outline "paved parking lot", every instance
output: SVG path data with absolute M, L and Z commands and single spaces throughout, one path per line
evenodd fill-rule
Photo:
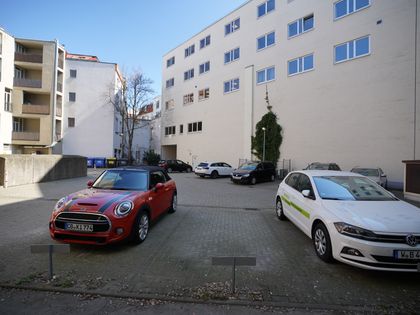
M 384 311 L 419 311 L 420 299 L 420 274 L 372 272 L 358 269 L 338 263 L 326 264 L 317 258 L 310 240 L 291 223 L 279 221 L 274 213 L 274 199 L 278 183 L 264 183 L 253 186 L 232 184 L 228 179 L 203 179 L 191 174 L 172 174 L 178 185 L 179 207 L 175 214 L 163 216 L 152 228 L 146 242 L 138 246 L 127 245 L 116 245 L 103 247 L 72 245 L 70 255 L 58 255 L 54 258 L 57 277 L 51 284 L 46 280 L 47 256 L 30 254 L 29 245 L 51 243 L 48 232 L 48 218 L 55 201 L 63 195 L 84 187 L 88 178 L 72 179 L 0 190 L 0 280 L 2 284 L 31 286 L 121 294 L 196 299 L 229 299 L 229 282 L 231 278 L 231 268 L 211 265 L 211 258 L 217 256 L 256 256 L 257 267 L 239 267 L 237 273 L 237 293 L 234 298 L 241 301 L 252 301 L 327 308 L 344 307 Z M 98 174 L 93 170 L 89 172 L 90 179 Z

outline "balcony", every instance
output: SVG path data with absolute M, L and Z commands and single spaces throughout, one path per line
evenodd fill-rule
M 34 114 L 49 115 L 50 113 L 50 109 L 49 105 L 41 105 L 27 104 L 23 104 L 22 107 L 22 113 L 25 114 Z
M 12 140 L 31 141 L 39 141 L 40 136 L 39 132 L 17 132 L 13 131 L 12 134 Z
M 17 87 L 37 88 L 42 88 L 42 80 L 38 80 L 21 78 L 16 78 L 15 76 L 14 81 L 14 86 Z
M 63 87 L 61 83 L 57 83 L 57 91 L 62 93 L 63 91 Z
M 56 109 L 56 116 L 61 117 L 62 117 L 62 107 L 57 106 Z
M 58 66 L 60 69 L 64 69 L 64 61 L 60 58 L 58 61 Z
M 43 62 L 43 58 L 42 54 L 38 53 L 23 53 L 15 52 L 15 61 L 25 62 L 34 63 L 41 63 Z
M 59 141 L 62 139 L 61 134 L 62 133 L 56 133 L 55 136 L 54 141 L 58 142 Z

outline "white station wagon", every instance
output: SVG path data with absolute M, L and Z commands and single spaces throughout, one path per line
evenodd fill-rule
M 324 261 L 329 262 L 335 259 L 344 263 L 367 269 L 420 272 L 420 209 L 399 199 L 368 178 L 355 173 L 335 171 L 307 171 L 291 172 L 279 186 L 276 198 L 276 216 L 281 220 L 289 219 L 308 236 L 312 239 L 316 254 Z
M 215 178 L 223 176 L 230 176 L 234 169 L 228 164 L 224 162 L 201 162 L 194 170 L 195 174 L 201 177 L 210 176 L 208 177 Z

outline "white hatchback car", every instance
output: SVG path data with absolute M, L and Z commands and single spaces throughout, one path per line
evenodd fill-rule
M 366 177 L 351 172 L 329 171 L 292 171 L 279 186 L 276 198 L 276 216 L 281 220 L 289 219 L 308 236 L 312 239 L 316 254 L 323 260 L 327 262 L 335 259 L 344 263 L 367 269 L 420 272 L 420 209 L 399 199 Z
M 201 162 L 194 170 L 195 174 L 201 177 L 203 177 L 208 176 L 212 178 L 216 178 L 220 176 L 230 176 L 234 169 L 228 164 L 223 162 Z

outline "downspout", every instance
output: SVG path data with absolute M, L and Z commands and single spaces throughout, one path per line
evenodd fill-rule
M 55 141 L 56 127 L 55 123 L 56 111 L 56 100 L 57 94 L 56 96 L 57 90 L 57 78 L 58 58 L 58 42 L 56 38 L 55 41 L 55 53 L 53 70 L 54 70 L 53 80 L 52 89 L 52 128 L 51 143 L 50 148 L 51 146 L 51 152 L 53 149 L 53 145 Z
M 415 29 L 415 63 L 414 67 L 415 71 L 414 82 L 414 145 L 413 160 L 417 159 L 416 158 L 416 141 L 417 121 L 417 70 L 418 72 L 417 66 L 418 50 L 417 46 L 418 28 L 418 0 L 416 0 L 416 4 Z

